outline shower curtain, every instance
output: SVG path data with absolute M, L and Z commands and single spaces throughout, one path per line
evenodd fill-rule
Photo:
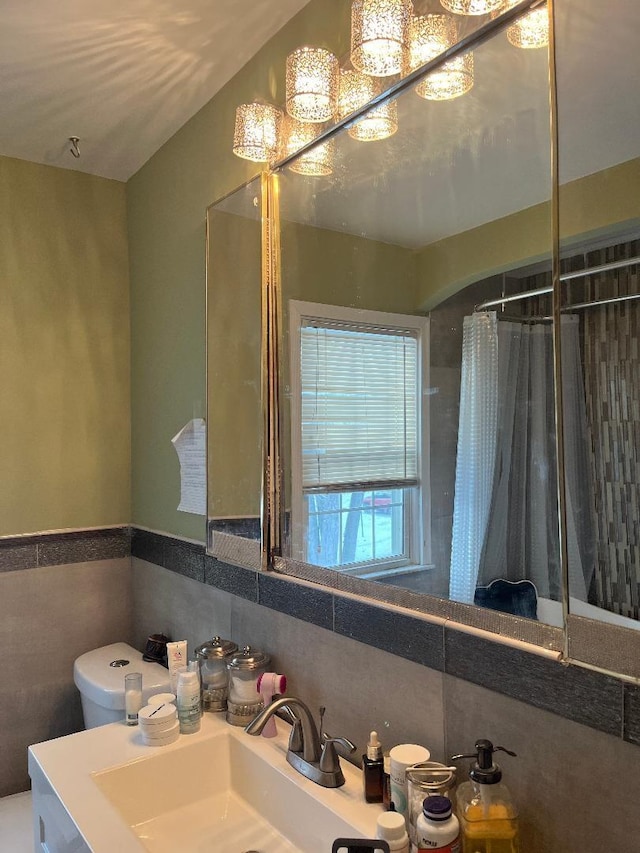
M 464 318 L 460 411 L 450 577 L 450 598 L 472 604 L 477 587 L 498 579 L 513 581 L 527 579 L 534 583 L 540 597 L 560 599 L 561 586 L 557 515 L 552 326 L 545 324 L 498 321 L 494 311 Z M 572 595 L 585 600 L 594 569 L 595 543 L 588 458 L 589 442 L 580 355 L 578 317 L 568 316 L 562 318 L 562 342 L 567 508 L 567 537 Z

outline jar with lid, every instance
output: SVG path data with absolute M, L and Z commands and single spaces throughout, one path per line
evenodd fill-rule
M 226 665 L 227 659 L 238 650 L 237 644 L 230 640 L 225 640 L 216 635 L 211 640 L 200 645 L 195 651 L 199 666 L 202 689 L 202 711 L 218 712 L 226 710 L 228 694 L 228 673 Z
M 456 779 L 456 769 L 442 764 L 436 761 L 429 760 L 414 765 L 406 769 L 406 775 L 408 790 L 408 831 L 414 850 L 416 849 L 416 826 L 418 818 L 423 814 L 423 803 L 426 798 L 432 796 L 444 796 L 453 801 Z
M 226 720 L 233 725 L 246 726 L 262 710 L 263 704 L 258 689 L 258 678 L 267 671 L 270 664 L 270 657 L 261 651 L 255 650 L 246 645 L 241 652 L 237 652 L 228 657 L 226 664 L 229 676 L 229 693 Z

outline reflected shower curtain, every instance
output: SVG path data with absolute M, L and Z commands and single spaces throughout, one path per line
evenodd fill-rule
M 482 550 L 490 509 L 496 450 L 498 395 L 498 342 L 496 312 L 486 312 L 464 317 L 460 406 L 457 453 L 450 579 L 450 599 L 473 604 Z
M 469 361 L 469 349 L 463 340 L 463 382 L 461 387 L 460 418 L 451 564 L 451 598 L 472 604 L 476 588 L 499 578 L 511 581 L 530 580 L 535 584 L 540 597 L 560 599 L 561 585 L 557 517 L 555 428 L 553 389 L 553 342 L 551 325 L 496 321 L 494 313 L 487 327 L 492 333 L 492 339 L 475 338 L 477 344 L 497 354 L 497 379 L 490 378 L 488 388 L 486 371 L 477 370 L 486 358 L 476 353 Z M 584 391 L 580 359 L 578 317 L 562 317 L 562 343 L 567 503 L 567 536 L 572 596 L 586 600 L 594 566 L 595 544 L 588 459 L 589 444 Z M 494 455 L 482 461 L 482 493 L 486 493 L 486 468 L 491 467 L 488 506 L 467 506 L 467 494 L 478 487 L 473 484 L 474 470 L 467 462 L 477 446 Z M 478 394 L 495 393 L 496 416 L 487 420 L 471 416 Z M 462 425 L 471 418 L 475 431 L 471 443 Z M 467 543 L 474 529 L 480 538 L 471 549 Z M 465 322 L 464 335 L 478 321 Z

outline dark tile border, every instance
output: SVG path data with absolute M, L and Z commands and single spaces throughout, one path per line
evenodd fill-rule
M 385 608 L 352 599 L 335 596 L 335 632 L 436 670 L 443 671 L 445 662 L 443 628 L 441 624 L 433 623 Z
M 624 739 L 630 743 L 640 746 L 640 687 L 632 684 L 624 684 L 624 726 L 623 735 Z
M 226 563 L 207 554 L 205 560 L 205 583 L 212 586 L 255 603 L 258 601 L 258 580 L 257 573 L 253 570 L 240 567 Z
M 445 626 L 445 671 L 449 674 L 598 730 L 618 737 L 622 736 L 622 717 L 623 683 L 615 678 L 575 666 L 567 666 L 553 660 L 504 644 L 497 643 Z
M 258 573 L 258 603 L 264 606 L 329 630 L 333 630 L 333 594 L 319 587 L 292 582 L 287 579 L 280 578 L 273 574 Z
M 180 575 L 199 582 L 205 583 L 205 545 L 188 542 L 177 538 L 132 528 L 131 551 L 132 556 L 163 567 Z
M 124 558 L 131 554 L 131 533 L 129 527 L 46 534 L 37 534 L 0 540 L 0 572 L 19 571 L 38 567 L 62 565 L 74 563 Z

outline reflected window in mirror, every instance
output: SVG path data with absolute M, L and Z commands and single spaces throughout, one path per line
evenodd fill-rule
M 419 436 L 423 420 L 421 388 L 427 376 L 427 321 L 422 317 L 397 315 L 291 300 L 289 304 L 291 381 L 292 497 L 292 552 L 309 564 L 333 568 L 363 577 L 380 578 L 425 568 L 429 540 L 426 521 L 427 494 L 420 491 L 428 461 L 423 459 Z

